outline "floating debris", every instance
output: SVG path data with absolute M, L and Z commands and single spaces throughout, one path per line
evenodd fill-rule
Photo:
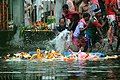
M 93 60 L 98 60 L 111 59 L 115 59 L 119 57 L 117 55 L 109 56 L 107 55 L 106 57 L 104 54 L 96 52 L 97 53 L 91 53 L 81 52 L 81 50 L 78 52 L 74 52 L 70 49 L 69 48 L 68 52 L 63 52 L 63 53 L 56 51 L 52 50 L 48 51 L 37 49 L 36 51 L 24 52 L 18 52 L 14 54 L 13 55 L 9 54 L 4 57 L 5 61 L 20 61 L 29 60 L 27 61 L 32 60 L 36 60 L 44 62 L 51 61 L 66 61 L 70 62 L 83 60 L 87 61 L 86 60 L 90 61 Z

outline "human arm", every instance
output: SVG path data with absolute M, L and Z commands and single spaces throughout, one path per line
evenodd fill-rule
M 93 24 L 96 28 L 97 30 L 99 35 L 103 38 L 103 37 L 102 33 L 100 29 L 102 28 L 102 25 L 96 21 L 94 22 L 93 23 Z
M 107 19 L 104 19 L 106 20 L 102 22 L 101 27 L 102 29 L 103 25 L 104 27 L 107 22 Z
M 91 19 L 92 17 L 89 18 L 89 19 L 84 26 L 86 26 L 79 31 L 83 31 L 87 30 L 90 26 Z
M 82 32 L 86 30 L 87 30 L 88 27 L 84 27 L 86 28 L 80 28 L 80 32 Z
M 97 27 L 97 30 L 101 37 L 103 36 L 101 31 L 99 27 Z
M 83 32 L 85 29 L 86 28 L 83 22 L 79 22 L 77 26 L 78 28 L 76 28 L 77 30 L 79 27 L 80 32 Z
M 106 15 L 105 13 L 106 17 L 108 14 L 107 9 L 108 11 L 109 0 L 105 0 L 105 11 Z
M 120 13 L 116 8 L 113 3 L 109 4 L 111 5 L 111 8 L 112 6 L 115 13 L 115 14 L 119 15 L 117 14 L 120 14 Z

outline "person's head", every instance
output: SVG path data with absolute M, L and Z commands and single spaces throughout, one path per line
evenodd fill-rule
M 68 14 L 69 8 L 67 4 L 64 4 L 62 7 L 64 13 L 67 14 Z
M 85 21 L 88 21 L 90 18 L 90 14 L 88 13 L 83 13 L 83 19 L 84 17 Z
M 97 9 L 95 9 L 94 12 L 95 12 L 95 16 L 96 18 L 101 19 L 102 15 L 101 10 Z
M 62 28 L 63 27 L 65 26 L 65 22 L 64 18 L 60 18 L 59 20 L 59 24 Z
M 88 2 L 88 0 L 83 0 L 83 2 L 87 4 Z
M 101 0 L 104 2 L 105 2 L 105 0 Z

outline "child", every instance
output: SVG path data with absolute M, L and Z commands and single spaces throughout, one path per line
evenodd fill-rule
M 87 20 L 88 22 L 90 18 L 90 14 L 89 13 L 85 13 L 84 12 L 83 17 L 79 22 L 73 34 L 73 36 L 72 41 L 78 51 L 80 48 L 81 47 L 85 48 L 86 42 L 84 41 L 86 41 L 84 36 L 84 32 L 87 28 Z

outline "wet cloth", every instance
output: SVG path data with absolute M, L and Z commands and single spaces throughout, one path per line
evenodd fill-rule
M 112 22 L 116 20 L 116 19 L 115 15 L 108 15 L 108 22 L 110 26 Z
M 94 43 L 95 45 L 95 43 L 100 41 L 101 39 L 101 37 L 97 34 L 96 34 L 93 36 L 92 36 L 88 34 L 85 35 L 85 36 L 88 42 L 87 44 L 88 48 L 91 48 Z
M 79 38 L 73 37 L 72 40 L 72 42 L 76 49 L 79 50 L 80 48 L 80 42 Z

